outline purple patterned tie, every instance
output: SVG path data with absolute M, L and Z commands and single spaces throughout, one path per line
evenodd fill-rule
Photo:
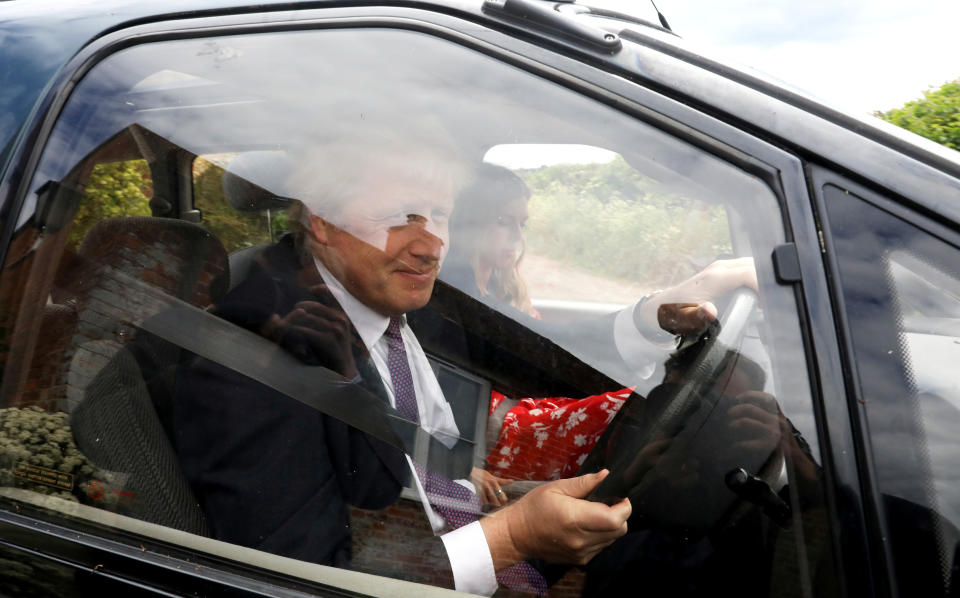
M 428 501 L 453 530 L 478 520 L 482 506 L 477 496 L 467 488 L 414 462 L 414 467 L 427 495 Z M 399 318 L 391 317 L 385 336 L 388 344 L 387 364 L 393 385 L 397 411 L 409 420 L 419 423 L 418 408 L 410 369 L 400 331 L 401 323 Z M 546 583 L 541 574 L 528 563 L 522 562 L 496 573 L 498 582 L 511 589 L 544 595 L 546 591 Z

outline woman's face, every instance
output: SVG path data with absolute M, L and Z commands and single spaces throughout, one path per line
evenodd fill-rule
M 504 269 L 513 267 L 522 254 L 523 250 L 523 229 L 528 219 L 527 198 L 518 197 L 506 201 L 497 211 L 481 244 L 480 251 L 480 262 L 491 268 Z

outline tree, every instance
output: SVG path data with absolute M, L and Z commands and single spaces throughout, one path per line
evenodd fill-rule
M 960 78 L 945 84 L 939 88 L 926 91 L 923 98 L 907 102 L 903 107 L 890 110 L 876 115 L 894 124 L 956 150 L 960 150 Z
M 620 156 L 607 164 L 561 164 L 520 172 L 532 192 L 526 236 L 527 246 L 531 253 L 554 259 L 586 271 L 625 281 L 641 281 L 654 286 L 665 286 L 678 277 L 692 276 L 699 268 L 699 261 L 731 252 L 727 215 L 723 208 L 682 195 L 638 172 Z
M 105 219 L 128 216 L 151 216 L 149 202 L 152 195 L 152 184 L 149 168 L 145 159 L 96 164 L 85 188 L 85 193 L 77 212 L 68 238 L 70 247 L 75 249 L 79 246 L 89 229 L 98 222 Z
M 266 211 L 240 211 L 233 208 L 226 199 L 223 189 L 223 177 L 225 172 L 223 168 L 201 157 L 196 160 L 193 167 L 194 193 L 194 207 L 200 210 L 202 217 L 202 225 L 221 241 L 227 251 L 231 252 L 246 247 L 270 242 L 270 225 L 275 223 L 268 220 Z

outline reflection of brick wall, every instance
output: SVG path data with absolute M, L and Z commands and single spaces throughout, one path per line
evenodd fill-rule
M 69 333 L 76 324 L 76 311 L 71 306 L 52 304 L 45 307 L 43 314 L 38 337 L 26 384 L 19 398 L 20 405 L 25 406 L 35 405 L 52 412 L 66 396 L 66 381 L 64 365 L 72 352 Z
M 86 386 L 113 355 L 133 334 L 135 324 L 170 306 L 170 298 L 164 291 L 133 278 L 114 268 L 101 266 L 97 268 L 79 269 L 70 276 L 84 282 L 83 294 L 73 294 L 65 304 L 51 304 L 46 306 L 26 383 L 18 397 L 17 404 L 21 406 L 37 405 L 47 410 L 70 410 L 81 399 Z
M 46 409 L 69 410 L 82 396 L 84 388 L 122 345 L 130 339 L 141 321 L 170 307 L 174 296 L 204 308 L 219 291 L 215 284 L 224 283 L 228 258 L 220 243 L 200 227 L 178 220 L 138 217 L 102 221 L 89 231 L 76 256 L 65 253 L 56 256 L 65 260 L 48 292 L 53 302 L 45 307 L 43 317 L 35 324 L 40 327 L 26 380 L 11 403 L 24 406 L 38 405 Z
M 571 569 L 566 575 L 557 582 L 549 589 L 548 596 L 552 598 L 578 598 L 581 596 L 584 579 L 584 573 L 578 569 Z
M 433 534 L 422 507 L 417 501 L 401 498 L 392 506 L 382 510 L 370 511 L 355 508 L 351 510 L 351 523 L 354 547 L 353 554 L 353 566 L 359 570 L 395 578 L 439 585 L 446 583 L 444 575 L 438 573 L 437 563 L 446 564 L 447 558 L 440 542 L 432 540 Z
M 0 388 L 0 406 L 16 406 L 34 403 L 46 406 L 51 385 L 44 382 L 44 377 L 50 371 L 45 366 L 51 362 L 50 355 L 58 345 L 42 335 L 41 325 L 46 319 L 48 292 L 56 271 L 48 266 L 52 256 L 58 256 L 62 253 L 66 235 L 51 235 L 41 238 L 37 229 L 26 227 L 17 233 L 8 249 L 0 280 L 0 336 L 2 343 L 0 358 L 3 368 L 3 379 Z M 65 313 L 53 314 L 54 319 L 70 318 Z M 35 355 L 47 355 L 45 362 L 34 359 Z
M 351 510 L 351 524 L 354 544 L 353 567 L 361 571 L 401 579 L 439 585 L 446 583 L 446 575 L 438 573 L 440 566 L 448 570 L 447 558 L 440 541 L 429 541 L 432 532 L 420 502 L 401 498 L 397 503 L 386 509 L 375 511 L 368 511 L 355 508 Z M 548 596 L 559 598 L 580 597 L 583 580 L 582 572 L 572 569 L 565 577 L 551 587 Z M 501 597 L 530 596 L 501 589 L 496 595 Z

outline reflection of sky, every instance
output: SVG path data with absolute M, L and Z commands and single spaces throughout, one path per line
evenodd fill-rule
M 442 123 L 477 161 L 492 144 L 538 142 L 603 145 L 624 155 L 630 149 L 637 161 L 650 154 L 667 153 L 673 155 L 667 166 L 654 160 L 646 164 L 652 177 L 677 187 L 696 181 L 711 181 L 711 186 L 687 190 L 709 196 L 758 196 L 757 190 L 737 189 L 742 184 L 724 173 L 720 162 L 663 135 L 648 135 L 640 144 L 636 132 L 646 127 L 616 111 L 488 57 L 441 40 L 408 32 L 362 30 L 363 34 L 338 30 L 164 42 L 124 50 L 96 67 L 79 86 L 61 120 L 34 186 L 60 178 L 90 150 L 134 121 L 192 153 L 249 149 L 275 149 L 299 141 L 322 141 L 331 127 L 415 126 L 418 119 Z M 316 56 L 335 56 L 337 60 L 315 60 Z M 96 118 L 90 118 L 91 111 L 100 108 Z
M 161 5 L 133 0 L 121 0 L 111 3 L 109 10 L 105 10 L 102 3 L 90 0 L 31 0 L 27 2 L 0 2 L 0 53 L 3 57 L 4 74 L 0 92 L 0 165 L 4 160 L 8 142 L 24 122 L 51 78 L 84 43 L 97 37 L 100 32 L 122 22 L 133 22 L 146 15 L 160 12 L 183 13 L 197 8 L 196 3 L 189 0 L 167 0 Z M 231 5 L 233 0 L 206 0 L 205 8 Z
M 247 149 L 273 149 L 308 140 L 322 141 L 329 128 L 401 126 L 413 120 L 443 123 L 478 161 L 491 135 L 510 142 L 549 131 L 566 141 L 578 141 L 585 135 L 580 114 L 598 114 L 592 125 L 597 130 L 615 131 L 626 126 L 612 122 L 625 117 L 544 80 L 535 78 L 486 56 L 434 38 L 407 32 L 363 30 L 362 37 L 351 31 L 331 31 L 160 43 L 123 50 L 95 68 L 78 88 L 57 127 L 34 186 L 64 177 L 69 168 L 100 143 L 135 122 L 193 153 Z M 316 56 L 335 56 L 338 60 L 316 60 Z M 551 98 L 549 110 L 544 108 L 543 98 Z M 91 111 L 104 108 L 91 120 Z M 383 60 L 400 56 L 405 60 Z
M 960 385 L 957 366 L 960 348 L 955 337 L 902 333 L 902 321 L 892 321 L 901 307 L 898 295 L 906 297 L 916 294 L 916 278 L 887 275 L 898 271 L 887 266 L 888 256 L 905 252 L 915 256 L 936 256 L 941 264 L 956 264 L 955 250 L 913 227 L 834 188 L 828 186 L 826 198 L 844 286 L 844 301 L 850 324 L 880 488 L 882 493 L 901 497 L 923 506 L 936 508 L 960 529 L 960 413 L 957 392 Z M 922 270 L 914 269 L 913 274 L 922 275 Z M 922 291 L 929 292 L 929 285 L 923 285 Z
M 960 410 L 960 370 L 957 366 L 960 362 L 960 337 L 925 334 L 906 334 L 906 340 L 908 345 L 913 379 L 918 393 L 927 393 L 935 395 L 946 401 L 952 408 Z
M 31 10 L 36 9 L 33 2 L 21 2 L 16 5 L 6 2 L 9 12 L 0 12 L 0 52 L 3 58 L 3 75 L 0 87 L 0 152 L 22 124 L 37 100 L 41 91 L 56 71 L 84 38 L 82 31 L 61 13 L 53 30 L 48 21 L 31 14 Z M 0 153 L 0 165 L 5 157 Z

